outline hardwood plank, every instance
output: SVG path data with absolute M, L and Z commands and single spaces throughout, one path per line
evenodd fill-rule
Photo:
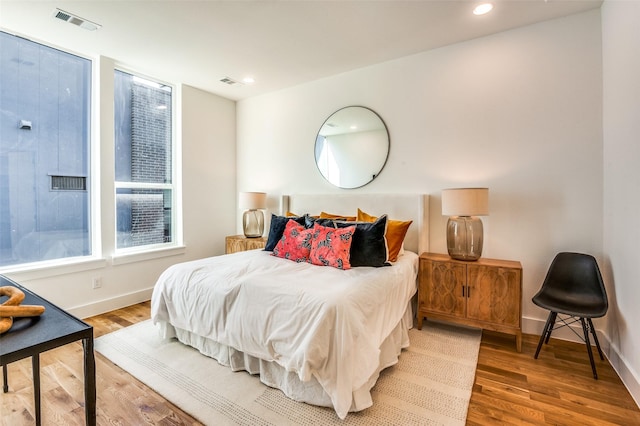
M 538 342 L 538 336 L 524 336 L 522 353 L 517 353 L 510 340 L 496 333 L 484 332 L 481 345 L 475 384 L 471 400 L 468 424 L 489 424 L 495 419 L 501 420 L 516 413 L 525 414 L 521 419 L 511 418 L 512 424 L 524 424 L 529 421 L 536 424 L 597 425 L 618 424 L 623 425 L 640 424 L 640 410 L 608 362 L 598 360 L 597 367 L 600 379 L 594 380 L 584 344 L 562 341 L 553 339 L 545 346 L 538 359 L 532 358 Z M 545 414 L 541 420 L 540 413 Z
M 489 414 L 493 418 L 507 420 L 511 423 L 524 424 L 541 424 L 544 420 L 544 411 L 529 404 L 528 397 L 522 397 L 522 395 L 513 395 L 508 388 L 503 389 L 493 388 L 483 388 L 483 391 L 475 395 L 475 400 L 469 405 L 468 421 L 474 420 L 479 422 L 486 421 L 485 415 Z M 483 414 L 478 417 L 478 413 Z
M 483 332 L 475 381 L 466 425 L 640 425 L 640 410 L 607 361 L 600 361 L 596 355 L 599 380 L 593 380 L 585 345 L 552 339 L 543 349 L 538 360 L 533 358 L 539 336 L 524 335 L 522 353 L 516 352 L 513 336 L 490 332 Z M 200 425 L 200 423 L 96 352 L 97 390 L 97 424 L 102 425 Z M 84 424 L 84 405 L 82 349 L 81 343 L 75 343 L 41 354 L 42 406 L 43 424 Z M 27 359 L 9 365 L 9 394 L 0 394 L 1 426 L 34 425 L 34 417 L 31 360 Z M 150 302 L 145 302 L 87 319 L 94 327 L 94 335 L 99 336 L 150 318 Z
M 42 423 L 59 424 L 73 426 L 82 426 L 85 424 L 84 417 L 84 409 L 83 405 L 78 404 L 78 402 L 61 387 L 57 387 L 41 394 L 41 403 L 42 411 L 47 410 L 47 417 L 48 421 Z M 76 409 L 82 409 L 81 415 L 75 415 Z

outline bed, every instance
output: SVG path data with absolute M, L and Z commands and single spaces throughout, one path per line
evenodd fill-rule
M 404 239 L 404 245 L 395 262 L 383 267 L 355 267 L 345 270 L 303 262 L 299 263 L 272 255 L 271 251 L 251 250 L 173 265 L 160 276 L 152 294 L 151 316 L 165 338 L 175 338 L 236 371 L 244 370 L 257 375 L 266 385 L 280 389 L 290 398 L 316 405 L 332 407 L 342 420 L 351 411 L 360 411 L 372 405 L 371 391 L 381 370 L 396 363 L 402 349 L 409 345 L 408 332 L 413 323 L 411 300 L 415 293 L 419 253 L 428 249 L 428 197 L 423 194 L 332 196 L 314 195 L 283 196 L 280 207 L 282 213 L 290 211 L 309 213 L 323 211 L 347 215 L 359 209 L 383 217 L 413 221 Z

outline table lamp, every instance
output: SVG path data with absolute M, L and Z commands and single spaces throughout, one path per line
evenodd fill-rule
M 260 209 L 266 208 L 266 193 L 258 192 L 239 192 L 239 207 L 245 210 L 243 214 L 243 231 L 246 238 L 253 238 L 262 237 L 264 230 L 264 214 Z
M 457 260 L 474 261 L 481 257 L 483 245 L 483 225 L 481 219 L 475 216 L 488 215 L 488 188 L 456 188 L 442 190 L 442 214 L 449 217 L 447 224 L 447 248 L 450 257 Z

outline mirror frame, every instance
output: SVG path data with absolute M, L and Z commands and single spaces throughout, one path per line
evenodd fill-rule
M 314 144 L 314 161 L 319 172 L 324 179 L 332 185 L 338 188 L 345 189 L 355 189 L 363 187 L 370 183 L 378 177 L 384 168 L 388 160 L 391 147 L 391 141 L 388 128 L 381 116 L 372 109 L 361 105 L 350 105 L 341 108 L 335 111 L 326 118 L 318 130 Z M 322 130 L 329 121 L 337 114 L 349 108 L 358 108 L 366 110 L 375 116 L 380 122 L 386 134 L 386 139 L 387 143 L 386 150 L 386 154 L 384 160 L 375 174 L 373 174 L 371 178 L 362 184 L 357 186 L 341 186 L 330 181 L 320 168 L 317 155 L 318 144 L 318 140 L 321 135 Z

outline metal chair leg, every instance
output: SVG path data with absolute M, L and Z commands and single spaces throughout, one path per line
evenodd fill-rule
M 589 338 L 589 334 L 587 326 L 587 323 L 584 318 L 581 317 L 580 320 L 582 325 L 585 341 L 586 346 L 589 357 L 594 379 L 598 379 L 594 360 L 590 342 Z
M 593 325 L 591 318 L 587 318 L 588 324 L 592 333 L 601 360 L 604 360 L 603 351 L 602 353 L 601 347 L 598 340 L 595 327 Z
M 550 312 L 549 314 L 539 341 L 534 357 L 534 359 L 537 359 L 543 343 L 545 339 L 547 344 L 555 321 L 556 314 L 554 312 Z

